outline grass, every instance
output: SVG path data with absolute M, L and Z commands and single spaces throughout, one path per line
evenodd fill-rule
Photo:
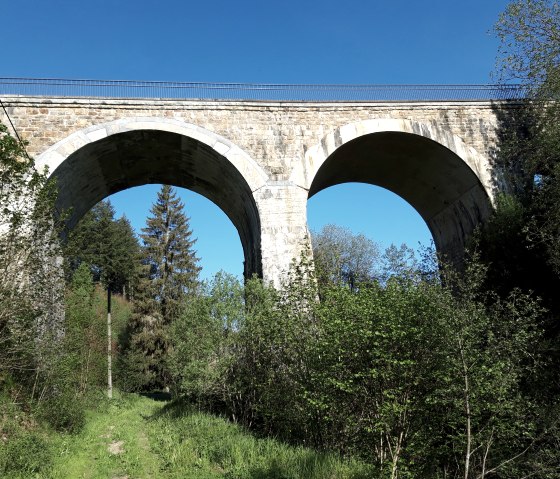
M 118 397 L 101 411 L 89 412 L 85 428 L 79 434 L 58 436 L 53 447 L 55 453 L 52 467 L 49 472 L 35 477 L 54 479 L 137 479 L 148 478 L 215 479 L 219 478 L 236 479 L 365 479 L 375 476 L 367 465 L 354 460 L 344 460 L 334 454 L 320 453 L 307 448 L 290 446 L 271 439 L 256 438 L 239 427 L 221 418 L 198 412 L 186 406 L 173 406 L 167 403 L 135 395 L 127 395 Z
M 62 436 L 58 441 L 57 454 L 53 461 L 53 468 L 46 477 L 53 479 L 72 479 L 151 478 L 166 477 L 159 474 L 159 458 L 152 451 L 146 431 L 147 419 L 156 412 L 160 405 L 153 401 L 134 396 L 119 397 L 117 393 L 115 400 L 101 411 L 88 412 L 85 428 L 78 434 Z

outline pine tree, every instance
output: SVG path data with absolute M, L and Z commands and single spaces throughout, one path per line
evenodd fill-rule
M 175 189 L 168 185 L 163 185 L 151 210 L 152 216 L 147 219 L 146 227 L 142 229 L 141 238 L 143 242 L 143 262 L 148 269 L 148 276 L 153 294 L 164 322 L 169 324 L 178 316 L 182 302 L 187 295 L 195 293 L 199 282 L 198 277 L 200 269 L 197 256 L 193 249 L 196 239 L 192 239 L 192 232 L 189 226 L 189 218 L 183 213 L 184 205 L 176 195 Z
M 143 242 L 142 254 L 143 272 L 135 296 L 135 309 L 130 321 L 124 344 L 125 354 L 122 359 L 122 367 L 125 372 L 122 385 L 127 390 L 149 390 L 160 389 L 169 384 L 169 376 L 166 364 L 166 358 L 169 347 L 168 331 L 171 325 L 179 317 L 182 308 L 189 295 L 194 295 L 197 291 L 199 283 L 198 276 L 200 269 L 193 246 L 196 242 L 189 227 L 189 220 L 183 211 L 184 205 L 177 197 L 172 187 L 163 185 L 151 210 L 151 214 L 141 235 Z

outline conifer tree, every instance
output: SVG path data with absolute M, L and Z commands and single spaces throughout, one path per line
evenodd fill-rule
M 147 220 L 146 227 L 142 229 L 141 238 L 143 242 L 143 262 L 148 270 L 147 274 L 156 303 L 165 323 L 169 324 L 179 315 L 181 303 L 186 296 L 195 292 L 198 284 L 198 277 L 200 269 L 196 255 L 193 247 L 196 241 L 193 237 L 189 225 L 189 218 L 183 213 L 184 205 L 176 195 L 175 189 L 168 185 L 163 185 L 151 210 L 151 216 Z
M 130 390 L 149 390 L 160 389 L 169 384 L 169 376 L 166 364 L 166 358 L 169 347 L 168 331 L 171 325 L 179 316 L 188 296 L 196 293 L 199 283 L 198 276 L 200 269 L 193 246 L 196 240 L 192 238 L 188 217 L 183 212 L 184 205 L 177 196 L 173 188 L 167 185 L 163 185 L 151 210 L 151 214 L 140 236 L 143 242 L 142 255 L 143 271 L 135 296 L 135 309 L 130 321 L 124 344 L 125 353 L 122 358 L 123 378 L 122 388 Z
M 65 250 L 65 266 L 67 278 L 71 278 L 82 262 L 88 263 L 91 267 L 94 282 L 102 282 L 105 287 L 109 287 L 112 292 L 123 293 L 135 283 L 138 273 L 139 245 L 135 234 L 127 218 L 123 216 L 119 219 L 115 219 L 115 210 L 109 201 L 102 201 L 95 205 L 82 219 L 69 235 Z

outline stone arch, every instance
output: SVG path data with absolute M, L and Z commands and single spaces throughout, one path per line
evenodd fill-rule
M 307 189 L 310 197 L 327 187 L 346 182 L 361 182 L 374 184 L 390 190 L 399 195 L 415 208 L 427 224 L 432 234 L 437 249 L 455 263 L 460 262 L 466 241 L 476 227 L 487 218 L 492 209 L 493 191 L 491 184 L 491 164 L 457 136 L 433 123 L 426 124 L 407 120 L 377 119 L 353 123 L 339 127 L 327 134 L 321 141 L 306 152 L 302 168 L 293 175 L 294 182 Z
M 164 183 L 187 188 L 208 198 L 224 211 L 238 230 L 244 253 L 246 275 L 257 274 L 262 276 L 260 216 L 252 193 L 266 184 L 268 177 L 261 167 L 240 148 L 223 137 L 198 126 L 167 118 L 126 118 L 90 127 L 76 132 L 52 146 L 37 158 L 37 168 L 48 170 L 57 180 L 59 191 L 57 205 L 60 210 L 70 209 L 71 213 L 67 223 L 70 228 L 97 202 L 114 193 L 132 187 L 152 183 Z

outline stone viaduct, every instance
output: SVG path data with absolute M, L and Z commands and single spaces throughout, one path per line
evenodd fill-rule
M 246 275 L 256 273 L 276 283 L 307 241 L 306 202 L 312 195 L 333 185 L 346 182 L 364 182 L 381 186 L 399 195 L 415 208 L 428 225 L 438 250 L 454 258 L 458 257 L 469 235 L 491 213 L 498 175 L 493 166 L 503 114 L 515 108 L 517 103 L 511 100 L 484 100 L 317 101 L 120 98 L 83 96 L 21 95 L 0 90 L 0 99 L 5 110 L 0 110 L 0 121 L 8 124 L 7 114 L 21 137 L 28 141 L 28 152 L 35 157 L 37 165 L 56 177 L 59 185 L 59 208 L 72 208 L 70 228 L 97 202 L 119 190 L 150 183 L 165 183 L 187 188 L 208 197 L 226 213 L 238 230 L 244 252 Z M 362 209 L 367 222 L 368 204 L 352 206 Z

